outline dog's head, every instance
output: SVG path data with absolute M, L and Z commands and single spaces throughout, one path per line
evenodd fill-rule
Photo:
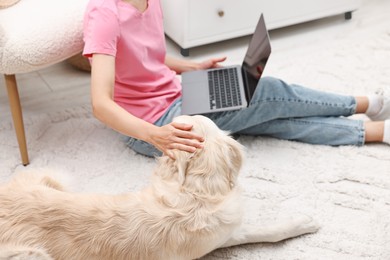
M 203 149 L 197 149 L 195 153 L 190 153 L 178 150 L 173 151 L 176 160 L 171 159 L 166 156 L 161 158 L 160 164 L 168 164 L 171 171 L 165 174 L 165 179 L 174 180 L 180 187 L 183 191 L 187 191 L 194 194 L 210 196 L 218 196 L 227 194 L 235 186 L 238 174 L 242 165 L 243 159 L 243 147 L 226 132 L 218 128 L 213 121 L 203 116 L 198 115 L 194 116 L 180 116 L 175 118 L 174 121 L 193 125 L 192 131 L 204 137 Z

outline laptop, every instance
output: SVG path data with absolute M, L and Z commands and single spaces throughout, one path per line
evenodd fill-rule
M 271 46 L 263 15 L 261 15 L 253 35 L 252 36 L 242 65 L 236 65 L 204 70 L 199 70 L 182 73 L 182 114 L 190 115 L 217 112 L 240 109 L 248 105 L 254 93 L 271 52 Z

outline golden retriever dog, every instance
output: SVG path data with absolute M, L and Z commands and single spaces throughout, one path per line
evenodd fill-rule
M 208 118 L 201 116 L 179 116 L 174 120 L 193 125 L 193 131 L 205 137 L 204 148 L 198 150 L 193 154 L 181 151 L 175 151 L 175 160 L 165 156 L 159 158 L 150 186 L 138 192 L 117 195 L 89 194 L 67 192 L 51 175 L 37 172 L 19 174 L 8 183 L 0 188 L 0 259 L 38 259 L 95 260 L 99 259 L 116 260 L 126 259 L 143 260 L 155 260 L 196 259 L 218 248 L 248 243 L 267 242 L 274 242 L 316 231 L 319 227 L 310 217 L 304 216 L 294 218 L 272 225 L 245 226 L 241 222 L 243 211 L 240 190 L 237 180 L 243 160 L 243 147 L 225 132 L 221 130 Z

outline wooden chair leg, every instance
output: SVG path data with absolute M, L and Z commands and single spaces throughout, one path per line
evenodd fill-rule
M 28 155 L 26 140 L 24 127 L 22 111 L 20 101 L 15 75 L 4 75 L 8 94 L 13 121 L 17 139 L 19 146 L 22 162 L 23 165 L 25 166 L 29 164 L 29 160 Z

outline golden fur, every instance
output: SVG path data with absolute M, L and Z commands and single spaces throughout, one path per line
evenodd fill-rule
M 169 260 L 198 258 L 219 247 L 267 240 L 276 241 L 292 236 L 315 231 L 317 227 L 296 228 L 302 221 L 294 224 L 295 229 L 286 233 L 285 228 L 280 231 L 283 235 L 270 238 L 247 230 L 242 234 L 235 232 L 241 223 L 242 212 L 240 197 L 240 189 L 237 184 L 237 177 L 243 161 L 242 146 L 217 127 L 211 120 L 202 116 L 179 116 L 176 121 L 194 124 L 193 131 L 205 137 L 204 147 L 193 154 L 175 150 L 176 161 L 164 156 L 159 158 L 150 186 L 139 192 L 116 195 L 90 194 L 79 194 L 66 192 L 59 183 L 48 174 L 38 172 L 21 174 L 0 188 L 0 259 L 56 259 L 89 260 L 100 259 L 119 260 L 124 259 L 149 260 L 158 259 Z M 22 256 L 30 253 L 30 258 Z
M 177 120 L 194 124 L 193 131 L 205 136 L 204 149 L 199 150 L 194 154 L 176 151 L 176 160 L 172 160 L 167 157 L 160 157 L 150 186 L 140 192 L 120 195 L 84 194 L 77 194 L 65 192 L 59 183 L 49 176 L 36 173 L 19 175 L 6 185 L 0 188 L 0 244 L 10 244 L 27 246 L 33 248 L 43 248 L 55 259 L 143 259 L 147 260 L 158 259 L 192 259 L 200 257 L 224 242 L 232 231 L 240 222 L 241 216 L 240 203 L 236 198 L 240 192 L 235 184 L 242 161 L 241 145 L 228 136 L 207 119 L 200 117 L 182 117 Z

